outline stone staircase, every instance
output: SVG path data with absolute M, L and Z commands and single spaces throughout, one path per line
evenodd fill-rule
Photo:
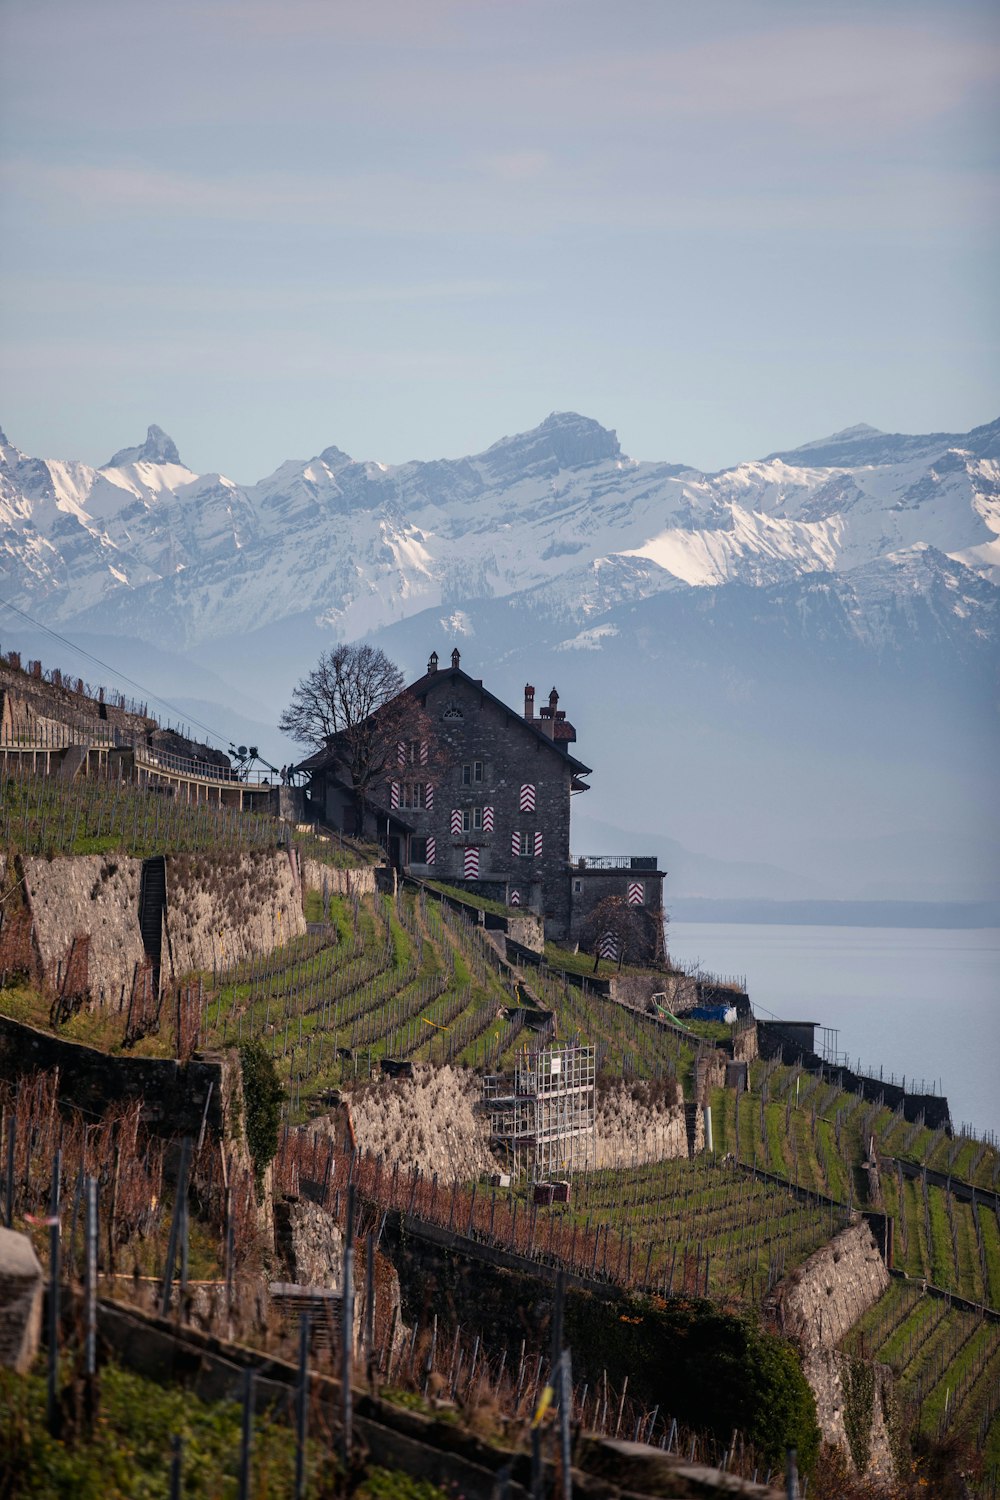
M 140 890 L 140 929 L 145 953 L 152 967 L 154 994 L 159 992 L 162 951 L 163 919 L 166 907 L 166 881 L 165 860 L 163 856 L 154 856 L 143 860 Z

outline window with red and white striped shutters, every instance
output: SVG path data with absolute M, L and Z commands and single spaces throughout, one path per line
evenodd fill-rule
M 633 905 L 643 905 L 645 897 L 643 882 L 633 881 L 628 884 L 628 904 Z
M 464 879 L 479 879 L 480 852 L 478 846 L 466 846 L 464 850 Z
M 536 797 L 535 784 L 522 784 L 520 790 L 519 810 L 522 812 L 534 812 L 536 809 Z

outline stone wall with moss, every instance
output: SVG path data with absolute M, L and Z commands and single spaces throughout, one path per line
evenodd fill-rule
M 860 1317 L 889 1287 L 890 1277 L 868 1224 L 861 1220 L 842 1231 L 780 1283 L 768 1307 L 784 1334 L 796 1340 L 802 1351 L 804 1372 L 816 1399 L 817 1415 L 824 1440 L 843 1450 L 857 1471 L 883 1480 L 892 1476 L 894 1465 L 889 1419 L 892 1407 L 892 1384 L 890 1371 L 869 1361 L 852 1358 L 836 1347 Z

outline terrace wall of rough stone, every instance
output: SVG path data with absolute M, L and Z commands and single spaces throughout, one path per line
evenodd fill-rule
M 286 853 L 274 851 L 265 853 L 173 855 L 166 859 L 167 905 L 162 956 L 163 978 L 168 981 L 196 969 L 210 970 L 270 951 L 306 931 L 295 871 Z M 88 983 L 93 1002 L 117 1007 L 130 992 L 134 975 L 145 959 L 139 924 L 142 860 L 112 854 L 48 858 L 23 857 L 24 885 L 42 980 L 55 987 L 75 937 L 89 937 Z M 368 873 L 329 871 L 331 877 Z
M 887 1290 L 891 1278 L 868 1225 L 863 1220 L 844 1229 L 781 1283 L 768 1304 L 783 1333 L 799 1342 L 803 1356 L 803 1369 L 817 1402 L 817 1418 L 824 1438 L 852 1457 L 847 1427 L 862 1428 L 867 1434 L 868 1462 L 860 1466 L 866 1473 L 887 1478 L 893 1474 L 893 1458 L 881 1388 L 891 1376 L 877 1365 L 872 1371 L 871 1394 L 863 1409 L 848 1410 L 858 1400 L 850 1395 L 853 1373 L 851 1360 L 836 1347 L 854 1324 Z
M 143 964 L 144 952 L 139 926 L 139 901 L 142 861 L 125 856 L 87 855 L 47 859 L 29 856 L 23 857 L 24 889 L 31 915 L 35 943 L 43 979 L 54 986 L 58 979 L 60 963 L 65 965 L 73 939 L 84 934 L 90 938 L 89 985 L 95 1000 L 118 1006 L 122 993 L 129 994 L 135 969 Z
M 862 1221 L 844 1229 L 780 1284 L 773 1299 L 772 1306 L 784 1333 L 801 1341 L 804 1347 L 836 1345 L 862 1315 L 887 1289 L 890 1283 L 889 1273 L 868 1224 Z
M 480 1107 L 481 1087 L 478 1078 L 466 1069 L 417 1064 L 412 1078 L 387 1080 L 345 1094 L 358 1148 L 408 1171 L 416 1166 L 429 1180 L 436 1172 L 441 1182 L 464 1181 L 497 1170 L 498 1162 L 490 1150 L 489 1119 Z M 650 1103 L 645 1086 L 618 1083 L 602 1091 L 597 1103 L 594 1134 L 595 1167 L 617 1167 L 623 1162 L 641 1164 L 688 1155 L 688 1143 L 683 1104 L 661 1099 Z
M 334 895 L 365 896 L 374 894 L 377 888 L 376 876 L 377 871 L 375 866 L 361 866 L 354 868 L 339 868 L 308 858 L 301 860 L 302 870 L 302 884 L 305 889 L 326 893 L 327 897 Z
M 258 854 L 226 855 L 199 854 L 170 856 L 167 860 L 167 904 L 164 955 L 169 953 L 171 977 L 178 977 L 193 970 L 222 967 L 280 947 L 307 931 L 296 875 L 287 853 L 278 851 Z
M 0 1015 L 0 1075 L 13 1080 L 36 1071 L 59 1070 L 59 1096 L 95 1115 L 123 1100 L 142 1098 L 144 1122 L 154 1131 L 171 1135 L 198 1134 L 204 1117 L 208 1131 L 217 1138 L 232 1134 L 225 1124 L 233 1113 L 230 1106 L 234 1093 L 242 1094 L 239 1063 L 233 1053 L 195 1059 L 185 1064 L 172 1059 L 114 1056 L 61 1038 Z

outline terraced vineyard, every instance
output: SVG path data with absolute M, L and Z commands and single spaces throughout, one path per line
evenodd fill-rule
M 1000 1308 L 1000 1229 L 990 1188 L 1000 1157 L 990 1144 L 965 1140 L 909 1124 L 877 1103 L 846 1093 L 801 1069 L 757 1061 L 751 1069 L 751 1091 L 737 1098 L 733 1090 L 716 1089 L 712 1097 L 716 1151 L 778 1174 L 806 1188 L 858 1206 L 883 1209 L 895 1218 L 895 1264 L 901 1269 L 971 1301 Z M 974 1203 L 943 1186 L 905 1176 L 899 1164 L 881 1157 L 880 1178 L 882 1202 L 871 1200 L 868 1175 L 860 1169 L 872 1138 L 878 1150 L 908 1143 L 909 1160 L 920 1160 L 914 1153 L 924 1148 L 927 1163 L 963 1160 L 976 1169 L 984 1197 Z
M 303 1119 L 320 1107 L 328 1090 L 368 1074 L 380 1059 L 493 1065 L 516 1041 L 528 1012 L 513 985 L 502 975 L 496 955 L 472 923 L 420 894 L 395 898 L 330 898 L 318 931 L 229 974 L 205 1008 L 201 1037 L 210 1045 L 258 1038 L 270 1051 L 291 1094 L 290 1119 Z
M 890 1365 L 898 1381 L 898 1396 L 906 1408 L 904 1416 L 914 1428 L 938 1439 L 948 1434 L 963 1436 L 981 1450 L 989 1441 L 1000 1400 L 1000 1323 L 951 1307 L 947 1299 L 923 1293 L 919 1286 L 897 1279 L 874 1307 L 855 1326 L 844 1343 L 846 1351 Z
M 90 777 L 64 782 L 54 777 L 9 773 L 2 777 L 0 803 L 0 847 L 29 855 L 44 856 L 118 852 L 135 857 L 171 852 L 231 851 L 236 852 L 273 849 L 289 842 L 288 826 L 271 815 L 202 804 L 192 804 L 113 778 Z M 336 865 L 367 863 L 379 852 L 354 840 L 321 838 L 295 835 L 294 841 L 308 857 Z
M 588 1228 L 603 1226 L 606 1234 L 628 1234 L 639 1257 L 646 1258 L 651 1271 L 644 1281 L 669 1293 L 680 1289 L 756 1301 L 790 1269 L 808 1257 L 846 1224 L 848 1215 L 828 1205 L 805 1201 L 793 1192 L 730 1165 L 699 1157 L 583 1174 L 574 1181 L 572 1221 Z
M 716 1149 L 846 1203 L 884 1210 L 895 1220 L 894 1265 L 914 1282 L 894 1279 L 891 1288 L 855 1327 L 845 1344 L 851 1352 L 880 1360 L 894 1368 L 903 1423 L 933 1439 L 959 1437 L 984 1456 L 988 1486 L 1000 1478 L 1000 1325 L 987 1311 L 1000 1308 L 1000 1231 L 993 1193 L 1000 1173 L 1000 1156 L 991 1142 L 933 1130 L 794 1067 L 759 1060 L 750 1069 L 750 1092 L 737 1098 L 733 1090 L 715 1089 L 712 1096 Z M 879 1157 L 880 1201 L 872 1201 L 869 1175 L 861 1167 L 873 1142 Z M 979 1313 L 951 1305 L 947 1297 L 922 1292 L 923 1280 L 985 1309 Z M 905 1162 L 953 1175 L 951 1186 L 928 1182 L 925 1170 L 907 1176 Z M 961 1188 L 960 1165 L 982 1198 Z
M 523 984 L 515 980 L 482 930 L 472 919 L 421 892 L 403 891 L 395 898 L 329 898 L 324 911 L 318 893 L 310 892 L 307 907 L 313 929 L 308 936 L 226 974 L 204 1008 L 200 1030 L 201 1044 L 221 1045 L 253 1038 L 264 1041 L 291 1093 L 290 1120 L 299 1121 L 320 1109 L 328 1091 L 370 1073 L 381 1059 L 467 1065 L 496 1071 L 511 1067 L 518 1048 L 556 1038 L 595 1045 L 599 1067 L 618 1077 L 689 1080 L 695 1048 L 655 1022 L 565 983 L 543 971 L 529 970 Z

